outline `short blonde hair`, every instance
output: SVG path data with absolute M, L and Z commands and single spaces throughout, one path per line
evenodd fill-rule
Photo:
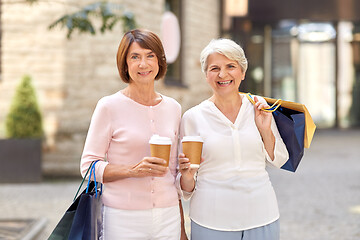
M 245 55 L 244 50 L 236 43 L 233 40 L 220 38 L 221 39 L 215 39 L 211 40 L 209 44 L 203 49 L 200 55 L 200 58 L 201 68 L 204 73 L 206 73 L 208 66 L 207 61 L 209 56 L 213 53 L 218 53 L 223 55 L 229 59 L 235 61 L 237 61 L 241 68 L 244 73 L 246 72 L 248 66 L 248 62 Z

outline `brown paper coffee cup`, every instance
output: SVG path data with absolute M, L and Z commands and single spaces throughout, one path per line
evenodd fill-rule
M 183 152 L 187 158 L 189 158 L 191 164 L 190 166 L 191 168 L 195 168 L 199 167 L 201 159 L 202 152 L 203 142 L 202 138 L 199 136 L 185 136 L 184 138 L 183 136 L 182 142 Z
M 165 137 L 161 137 L 157 135 L 153 135 L 149 142 L 150 144 L 150 148 L 151 156 L 154 157 L 162 158 L 162 159 L 166 160 L 166 164 L 164 166 L 168 167 L 169 165 L 170 154 L 171 148 L 171 144 L 172 142 L 170 138 Z

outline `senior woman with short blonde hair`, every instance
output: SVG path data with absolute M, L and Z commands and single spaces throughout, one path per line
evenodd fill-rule
M 177 185 L 184 199 L 190 199 L 191 240 L 213 240 L 217 239 L 238 240 L 279 240 L 279 212 L 275 194 L 267 172 L 265 168 L 267 162 L 279 168 L 288 160 L 288 153 L 271 114 L 260 110 L 269 106 L 262 97 L 255 96 L 255 104 L 250 103 L 246 97 L 238 92 L 240 84 L 245 78 L 248 63 L 242 48 L 232 40 L 226 39 L 217 39 L 210 42 L 202 51 L 200 59 L 202 69 L 206 76 L 206 80 L 213 91 L 213 95 L 208 99 L 184 113 L 181 124 L 180 136 L 201 136 L 204 142 L 202 156 L 203 160 L 197 171 L 191 168 L 189 160 L 182 152 L 179 156 L 179 166 L 180 172 L 177 177 Z

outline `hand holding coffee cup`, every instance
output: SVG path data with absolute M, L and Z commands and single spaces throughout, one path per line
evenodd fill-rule
M 190 168 L 199 168 L 199 167 L 201 160 L 202 151 L 203 143 L 203 139 L 199 136 L 184 136 L 182 140 L 182 144 L 183 152 L 190 162 Z
M 149 141 L 151 154 L 152 157 L 162 158 L 162 159 L 166 160 L 166 164 L 164 166 L 168 167 L 169 163 L 170 154 L 171 146 L 172 142 L 170 138 L 157 135 L 153 135 Z
M 163 174 L 166 174 L 168 167 L 164 166 L 165 160 L 160 158 L 152 157 L 144 157 L 141 161 L 132 167 L 130 173 L 132 178 L 133 177 L 146 177 L 150 176 L 155 177 L 161 177 L 165 175 Z

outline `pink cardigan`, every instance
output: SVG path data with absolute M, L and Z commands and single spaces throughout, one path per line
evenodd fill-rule
M 102 182 L 104 170 L 107 164 L 121 164 L 132 166 L 138 163 L 146 156 L 150 156 L 150 148 L 148 142 L 150 138 L 153 134 L 172 138 L 172 144 L 170 158 L 169 170 L 164 177 L 129 178 L 103 184 L 105 187 L 102 198 L 104 205 L 114 208 L 132 210 L 141 210 L 155 208 L 160 208 L 174 206 L 178 204 L 178 198 L 177 190 L 174 184 L 177 171 L 177 151 L 179 127 L 181 116 L 181 106 L 173 99 L 162 95 L 162 101 L 158 104 L 154 106 L 145 106 L 138 103 L 127 97 L 120 92 L 100 99 L 93 114 L 85 143 L 80 165 L 81 173 L 83 177 L 91 162 L 95 160 L 101 160 L 96 165 L 96 177 L 98 182 Z

